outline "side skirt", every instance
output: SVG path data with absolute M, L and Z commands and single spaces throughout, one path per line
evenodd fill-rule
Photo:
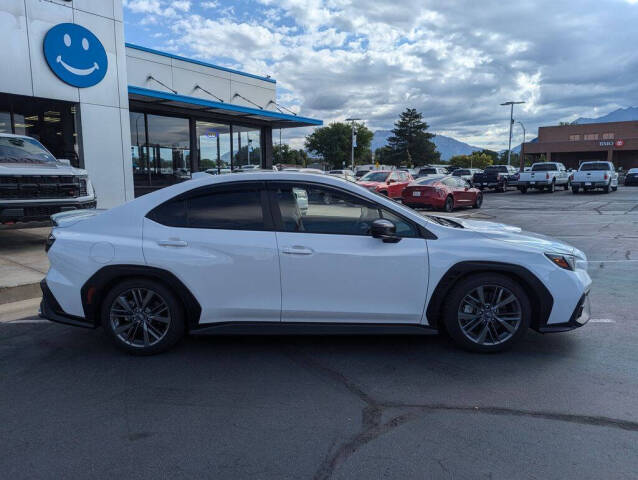
M 224 322 L 220 323 L 199 325 L 191 329 L 189 333 L 195 335 L 431 335 L 439 333 L 437 329 L 427 326 L 404 324 L 346 324 L 324 323 L 288 322 Z

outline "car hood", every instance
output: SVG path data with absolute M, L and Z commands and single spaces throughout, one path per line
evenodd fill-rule
M 382 182 L 364 181 L 358 181 L 360 182 L 356 182 L 360 185 L 367 188 L 380 186 L 382 185 L 386 185 Z
M 464 219 L 449 217 L 450 220 L 459 224 L 464 228 L 480 234 L 488 238 L 507 243 L 548 253 L 553 253 L 573 255 L 585 259 L 584 253 L 569 244 L 547 236 L 522 230 L 520 227 L 494 222 Z
M 87 171 L 58 163 L 41 163 L 0 163 L 0 175 L 75 175 L 87 175 Z

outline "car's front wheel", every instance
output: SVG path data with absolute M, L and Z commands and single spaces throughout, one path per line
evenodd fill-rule
M 528 329 L 531 319 L 531 307 L 529 299 L 523 288 L 514 280 L 507 276 L 499 274 L 486 273 L 473 275 L 456 284 L 447 297 L 443 313 L 444 317 L 445 329 L 456 343 L 464 349 L 476 352 L 496 352 L 508 348 L 519 340 Z
M 102 304 L 101 316 L 103 327 L 116 346 L 132 354 L 145 355 L 155 354 L 167 350 L 179 341 L 184 336 L 184 315 L 181 303 L 173 292 L 161 283 L 151 279 L 141 278 L 122 281 L 111 289 L 106 296 Z

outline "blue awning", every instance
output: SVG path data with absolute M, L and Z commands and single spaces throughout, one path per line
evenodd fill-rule
M 199 98 L 164 92 L 133 86 L 128 86 L 129 100 L 139 102 L 195 110 L 201 112 L 208 112 L 235 118 L 239 121 L 244 120 L 266 122 L 274 128 L 288 128 L 308 126 L 323 126 L 323 121 L 315 119 L 261 109 L 242 106 L 228 103 L 211 101 Z

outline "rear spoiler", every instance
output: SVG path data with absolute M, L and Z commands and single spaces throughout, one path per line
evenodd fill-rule
M 71 225 L 79 221 L 87 219 L 97 215 L 107 210 L 105 209 L 79 209 L 77 210 L 73 210 L 57 213 L 51 216 L 53 226 L 58 227 L 66 227 Z

